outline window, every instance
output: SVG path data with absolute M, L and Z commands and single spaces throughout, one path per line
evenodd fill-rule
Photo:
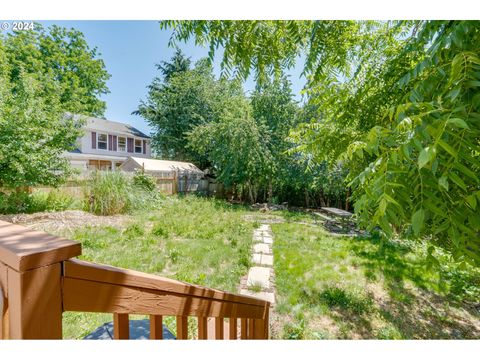
M 142 153 L 142 140 L 135 140 L 135 153 Z
M 124 137 L 118 137 L 118 151 L 126 152 L 124 151 L 126 151 L 126 138 Z
M 98 134 L 98 136 L 97 145 L 98 149 L 107 150 L 107 134 Z

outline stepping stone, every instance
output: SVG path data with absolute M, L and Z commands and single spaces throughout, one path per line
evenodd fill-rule
M 254 245 L 254 252 L 257 253 L 272 254 L 271 249 L 269 245 L 264 243 L 259 243 Z
M 148 318 L 143 320 L 129 320 L 129 327 L 130 339 L 135 340 L 148 340 L 150 336 L 150 323 Z M 91 333 L 84 337 L 85 340 L 112 340 L 114 332 L 113 326 L 113 322 L 109 322 L 102 325 L 95 330 Z M 163 339 L 170 340 L 176 340 L 175 336 L 169 331 L 167 327 L 163 323 Z
M 258 228 L 263 231 L 270 230 L 270 226 L 265 224 L 263 224 Z
M 269 266 L 273 266 L 273 256 L 271 255 L 262 254 L 261 259 L 261 260 L 260 264 L 263 265 Z
M 263 241 L 263 239 L 262 235 L 260 235 L 254 234 L 253 237 L 254 241 L 261 242 Z
M 275 303 L 275 298 L 274 293 L 270 292 L 253 292 L 249 290 L 245 289 L 241 289 L 240 294 L 250 296 L 255 297 L 259 299 L 268 301 L 273 304 Z
M 262 254 L 260 253 L 254 253 L 252 257 L 252 262 L 257 264 L 261 264 L 261 262 Z
M 252 261 L 256 264 L 266 266 L 273 266 L 273 256 L 271 255 L 262 254 L 258 253 L 254 253 L 252 259 Z
M 270 286 L 270 268 L 256 266 L 249 269 L 247 280 L 247 286 L 260 286 L 264 289 L 268 289 Z
M 263 238 L 263 242 L 266 244 L 273 244 L 273 238 L 269 236 L 264 236 Z

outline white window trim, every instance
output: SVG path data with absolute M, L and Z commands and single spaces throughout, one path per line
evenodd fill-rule
M 143 154 L 143 143 L 142 139 L 138 139 L 134 138 L 134 145 L 133 143 L 134 150 L 133 148 L 134 152 L 134 153 L 139 154 Z M 137 152 L 136 150 L 137 146 L 136 145 L 136 141 L 140 141 L 140 152 Z
M 108 134 L 106 133 L 97 133 L 97 150 L 108 151 Z M 106 137 L 106 142 L 105 140 L 106 146 L 106 148 L 104 149 L 100 148 L 99 145 L 100 141 L 99 138 L 100 140 L 100 135 L 105 135 Z M 103 144 L 103 141 L 102 142 Z
M 124 136 L 117 135 L 117 151 L 120 152 L 124 153 L 127 152 L 127 138 L 128 137 Z M 120 150 L 119 141 L 120 137 L 124 138 L 125 140 L 125 145 L 124 150 Z

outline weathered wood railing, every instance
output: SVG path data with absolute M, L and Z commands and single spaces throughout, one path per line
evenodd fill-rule
M 62 339 L 62 312 L 68 311 L 114 313 L 114 339 L 129 339 L 129 314 L 150 315 L 150 339 L 161 339 L 163 332 L 163 316 L 176 316 L 177 339 L 197 338 L 234 339 L 268 339 L 269 302 L 246 296 L 233 294 L 144 273 L 72 259 L 81 254 L 81 245 L 76 242 L 0 221 L 0 302 L 4 304 L 0 311 L 0 339 Z M 196 317 L 198 321 L 198 334 L 188 334 L 188 316 Z

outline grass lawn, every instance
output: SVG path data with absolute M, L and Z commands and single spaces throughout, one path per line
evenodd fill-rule
M 328 234 L 308 213 L 281 211 L 264 213 L 229 204 L 223 201 L 192 196 L 182 197 L 173 196 L 163 199 L 159 209 L 140 212 L 119 218 L 111 217 L 97 217 L 108 222 L 66 227 L 56 233 L 82 243 L 83 253 L 80 259 L 142 271 L 219 289 L 236 292 L 241 279 L 251 265 L 250 261 L 253 229 L 263 220 L 270 220 L 275 239 L 273 247 L 277 303 L 271 318 L 271 337 L 289 339 L 362 339 L 367 338 L 392 339 L 480 338 L 480 270 L 454 264 L 447 255 L 437 249 L 435 254 L 440 261 L 440 267 L 428 268 L 426 261 L 426 246 L 408 241 L 383 241 L 373 238 L 350 238 Z M 64 339 L 81 339 L 103 323 L 113 320 L 111 314 L 66 312 L 63 317 Z M 175 319 L 167 316 L 164 321 L 175 334 Z M 189 318 L 190 334 L 196 334 L 195 318 Z M 130 316 L 135 320 L 144 316 Z
M 359 339 L 363 338 L 396 339 L 471 338 L 480 338 L 480 315 L 478 305 L 480 293 L 480 271 L 467 266 L 463 268 L 452 263 L 447 255 L 438 250 L 436 254 L 440 259 L 440 268 L 428 268 L 425 261 L 426 253 L 425 247 L 416 243 L 390 241 L 386 242 L 371 238 L 365 239 L 331 236 L 320 227 L 292 223 L 272 224 L 275 239 L 274 246 L 275 268 L 278 303 L 273 321 L 274 337 L 289 339 Z
M 242 216 L 247 212 L 243 207 L 233 206 L 221 201 L 189 196 L 185 198 L 179 197 L 169 197 L 164 200 L 161 209 L 132 215 L 128 225 L 124 228 L 108 226 L 85 226 L 74 230 L 67 234 L 60 234 L 82 242 L 83 254 L 80 258 L 89 261 L 142 271 L 219 289 L 236 292 L 241 276 L 246 273 L 250 265 L 250 250 L 252 242 L 252 232 L 257 223 L 245 221 Z M 103 323 L 112 320 L 112 314 L 102 314 L 67 312 L 64 316 L 64 339 L 81 338 Z M 166 318 L 165 323 L 175 333 L 173 318 Z M 190 326 L 195 327 L 193 318 Z M 130 318 L 142 318 L 134 315 Z

